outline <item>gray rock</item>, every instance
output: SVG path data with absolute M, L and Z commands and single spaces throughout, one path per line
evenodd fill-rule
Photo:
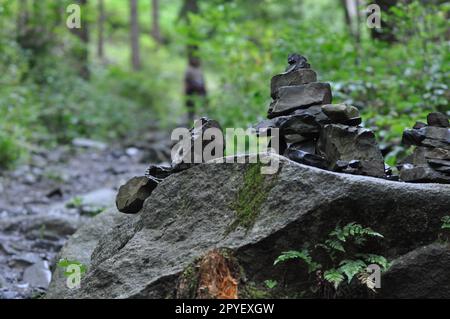
M 63 214 L 50 214 L 46 215 L 42 214 L 43 215 L 28 215 L 11 218 L 7 220 L 0 221 L 0 230 L 6 232 L 19 232 L 25 234 L 28 239 L 43 239 L 58 240 L 62 237 L 72 235 L 82 223 L 81 218 L 78 216 Z
M 113 205 L 117 192 L 112 189 L 108 188 L 103 188 L 88 193 L 81 196 L 80 197 L 81 200 L 83 204 L 96 207 L 104 207 Z
M 153 179 L 149 178 L 145 176 L 136 176 L 131 179 L 119 188 L 116 199 L 116 206 L 119 211 L 123 213 L 129 214 L 133 214 L 138 213 L 141 209 L 145 200 L 149 197 L 152 192 L 157 186 L 158 182 Z
M 108 147 L 107 146 L 105 143 L 98 141 L 88 139 L 84 138 L 75 138 L 74 140 L 73 138 L 72 144 L 77 147 L 84 148 L 91 148 L 100 150 L 104 150 Z
M 307 58 L 301 55 L 296 53 L 293 53 L 288 56 L 288 65 L 285 71 L 287 73 L 296 71 L 300 69 L 310 68 L 310 64 L 307 62 Z
M 418 165 L 406 164 L 402 166 L 400 172 L 399 177 L 401 181 L 409 182 L 426 183 L 450 183 L 450 177 L 446 174 L 433 169 L 428 164 Z
M 332 122 L 355 126 L 361 124 L 361 119 L 359 111 L 356 107 L 350 105 L 344 104 L 327 104 L 322 106 L 322 111 L 330 118 Z
M 279 74 L 274 76 L 271 80 L 271 97 L 275 99 L 279 88 L 285 86 L 295 86 L 309 83 L 317 81 L 317 74 L 311 69 L 298 69 L 298 70 L 286 73 Z
M 415 148 L 412 159 L 412 164 L 418 165 L 423 164 L 427 164 L 429 160 L 443 160 L 450 161 L 450 150 L 439 148 L 417 147 Z
M 450 126 L 449 124 L 449 120 L 446 114 L 439 112 L 433 112 L 427 115 L 427 122 L 429 126 L 431 126 L 447 128 Z
M 299 150 L 312 154 L 315 154 L 316 152 L 316 141 L 314 140 L 307 140 L 300 142 L 291 144 L 288 148 L 288 150 L 294 151 Z
M 310 139 L 299 134 L 286 134 L 284 136 L 286 143 L 297 143 L 305 141 Z
M 337 169 L 336 161 L 345 161 L 349 162 L 355 160 L 360 161 L 360 166 L 354 173 L 365 175 L 380 177 L 384 176 L 384 161 L 381 153 L 379 149 L 373 132 L 367 129 L 363 128 L 352 127 L 340 124 L 328 124 L 322 129 L 318 143 L 318 154 L 326 158 L 329 164 L 329 169 L 333 170 Z
M 94 217 L 87 223 L 80 227 L 78 231 L 72 236 L 68 240 L 58 255 L 57 260 L 66 259 L 72 261 L 77 261 L 83 264 L 89 269 L 91 264 L 91 255 L 98 242 L 118 225 L 127 221 L 131 221 L 137 217 L 137 215 L 120 214 L 115 208 L 110 208 L 101 214 Z M 70 298 L 74 292 L 65 285 L 67 279 L 64 275 L 64 270 L 60 267 L 56 267 L 53 272 L 52 280 L 48 291 L 45 298 L 51 299 Z M 81 284 L 83 286 L 83 276 Z
M 322 126 L 331 122 L 327 116 L 322 111 L 320 106 L 312 106 L 306 109 L 299 109 L 288 115 L 275 117 L 275 118 L 265 120 L 257 124 L 254 129 L 258 135 L 260 131 L 269 130 L 272 128 L 280 128 L 280 134 L 284 136 L 289 135 L 301 135 L 305 137 L 318 137 L 320 130 Z
M 292 148 L 288 148 L 285 152 L 286 157 L 287 157 L 291 160 L 296 162 L 302 164 L 319 168 L 326 169 L 327 167 L 327 161 L 322 157 L 311 152 L 309 152 L 299 149 Z
M 92 254 L 92 262 L 87 274 L 82 280 L 81 289 L 69 293 L 65 290 L 58 291 L 58 297 L 91 298 L 169 298 L 175 296 L 177 283 L 182 272 L 195 260 L 215 248 L 229 248 L 242 269 L 248 281 L 261 282 L 269 278 L 282 281 L 290 288 L 306 279 L 299 274 L 297 264 L 291 269 L 295 276 L 287 278 L 288 269 L 273 267 L 273 261 L 282 251 L 297 249 L 306 243 L 318 242 L 339 223 L 357 222 L 373 228 L 385 236 L 376 252 L 391 259 L 400 256 L 417 247 L 433 242 L 441 225 L 440 219 L 450 210 L 450 185 L 406 184 L 369 177 L 335 173 L 299 164 L 274 154 L 260 158 L 280 164 L 278 172 L 273 175 L 258 175 L 261 164 L 202 164 L 164 179 L 145 204 L 141 214 L 133 216 L 133 221 L 119 222 L 109 234 L 95 235 L 100 241 Z M 261 198 L 254 210 L 251 223 L 241 224 L 237 202 L 249 200 L 256 197 Z M 243 185 L 254 183 L 251 194 L 244 191 Z M 65 249 L 69 249 L 70 241 Z
M 271 118 L 286 114 L 300 108 L 306 108 L 313 105 L 330 104 L 332 100 L 331 86 L 328 83 L 314 82 L 312 83 L 295 86 L 285 86 L 278 89 L 275 100 L 271 104 L 268 113 L 268 117 Z
M 40 260 L 33 265 L 25 269 L 22 281 L 29 284 L 32 288 L 40 288 L 47 289 L 50 283 L 51 279 L 51 273 L 49 269 L 49 265 L 47 261 L 43 260 Z
M 405 130 L 403 134 L 402 141 L 405 145 L 411 145 L 424 146 L 434 148 L 441 148 L 445 149 L 450 150 L 450 129 L 442 127 L 425 126 L 419 129 Z
M 223 157 L 225 146 L 225 142 L 223 139 L 218 141 L 214 135 L 211 140 L 203 138 L 205 132 L 209 129 L 217 129 L 223 131 L 220 125 L 217 121 L 203 117 L 200 119 L 195 121 L 194 126 L 190 130 L 190 140 L 185 142 L 189 143 L 189 145 L 185 145 L 181 143 L 176 151 L 171 163 L 174 173 L 191 167 L 197 164 L 204 162 L 203 155 L 204 150 L 207 145 L 214 142 L 221 150 L 222 154 L 212 154 L 218 157 Z M 195 149 L 196 141 L 201 140 L 202 148 Z M 185 153 L 186 148 L 190 150 L 189 152 Z
M 391 267 L 381 278 L 381 289 L 378 298 L 450 298 L 450 277 L 448 271 L 448 266 L 450 263 L 450 249 L 448 244 L 433 243 L 427 246 L 418 248 L 394 260 Z

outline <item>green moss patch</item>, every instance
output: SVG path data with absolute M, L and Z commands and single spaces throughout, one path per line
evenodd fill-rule
M 235 219 L 230 225 L 227 230 L 227 234 L 235 230 L 240 226 L 248 230 L 252 227 L 260 211 L 261 206 L 265 202 L 270 191 L 274 184 L 275 176 L 277 175 L 265 175 L 261 174 L 262 163 L 249 164 L 249 165 L 244 174 L 243 183 L 242 187 L 239 189 L 236 200 L 229 207 L 236 212 Z

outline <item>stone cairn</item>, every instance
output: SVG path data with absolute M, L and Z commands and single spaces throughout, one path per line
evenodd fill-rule
M 298 163 L 304 164 L 334 171 L 379 177 L 385 177 L 385 164 L 374 134 L 371 130 L 360 127 L 361 119 L 358 109 L 354 106 L 343 104 L 332 104 L 332 95 L 330 83 L 317 82 L 317 74 L 310 66 L 306 58 L 298 54 L 291 54 L 288 58 L 289 65 L 284 72 L 273 77 L 270 85 L 272 101 L 268 111 L 268 119 L 261 122 L 254 127 L 257 135 L 265 131 L 270 135 L 270 129 L 279 128 L 279 153 Z
M 220 125 L 217 121 L 208 119 L 204 117 L 194 122 L 194 126 L 190 130 L 190 143 L 191 149 L 189 153 L 183 154 L 183 145 L 180 145 L 172 159 L 171 166 L 150 165 L 146 172 L 145 176 L 140 176 L 134 177 L 120 187 L 116 199 L 116 206 L 120 212 L 128 214 L 136 214 L 142 209 L 144 202 L 158 185 L 163 180 L 172 174 L 191 168 L 200 163 L 194 163 L 195 152 L 201 150 L 195 150 L 194 146 L 197 140 L 202 139 L 202 146 L 201 151 L 209 144 L 215 141 L 214 135 L 211 140 L 203 140 L 203 133 L 210 128 L 222 129 Z M 222 140 L 223 150 L 225 145 Z
M 256 135 L 264 133 L 274 139 L 273 128 L 279 129 L 278 153 L 295 162 L 337 172 L 356 174 L 409 182 L 427 182 L 450 183 L 450 133 L 448 117 L 441 113 L 429 113 L 427 120 L 428 125 L 418 121 L 412 130 L 405 130 L 403 137 L 403 144 L 417 146 L 414 152 L 403 164 L 398 166 L 400 176 L 392 175 L 390 168 L 385 169 L 384 159 L 376 141 L 373 131 L 360 126 L 362 121 L 357 107 L 345 104 L 332 104 L 332 95 L 330 83 L 317 82 L 317 74 L 310 66 L 306 58 L 298 54 L 291 54 L 288 58 L 289 64 L 284 73 L 273 76 L 270 87 L 272 100 L 268 112 L 267 119 L 254 126 Z M 193 147 L 197 139 L 202 139 L 202 150 L 213 141 L 203 141 L 203 133 L 209 128 L 221 129 L 219 122 L 205 118 L 198 119 L 190 131 L 192 148 L 189 154 L 183 154 L 181 145 L 177 150 L 170 166 L 150 165 L 145 176 L 134 177 L 120 187 L 116 200 L 116 206 L 121 213 L 136 214 L 142 209 L 144 202 L 150 195 L 160 182 L 172 174 L 188 169 L 195 165 L 193 161 L 195 151 Z
M 399 167 L 400 173 L 400 180 L 408 182 L 427 182 L 450 183 L 450 136 L 449 119 L 444 113 L 434 112 L 427 115 L 427 124 L 422 122 L 417 122 L 412 129 L 408 129 L 403 132 L 402 143 L 407 146 L 415 145 L 416 147 L 413 154 L 406 158 Z

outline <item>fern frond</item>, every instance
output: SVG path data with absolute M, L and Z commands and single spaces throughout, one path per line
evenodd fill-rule
M 363 259 L 368 264 L 375 264 L 379 265 L 382 269 L 382 271 L 387 271 L 390 265 L 390 264 L 385 257 L 379 255 L 373 254 L 356 254 L 356 257 Z
M 344 277 L 340 271 L 337 269 L 333 268 L 324 272 L 324 279 L 333 285 L 335 289 L 336 290 L 344 279 Z
M 325 245 L 331 250 L 339 251 L 345 253 L 345 249 L 341 242 L 337 240 L 336 240 L 329 239 L 325 241 Z
M 345 260 L 341 261 L 339 269 L 339 271 L 343 273 L 347 278 L 349 284 L 355 275 L 356 275 L 362 271 L 367 267 L 366 263 L 362 260 L 358 259 L 359 260 Z
M 299 259 L 303 261 L 307 264 L 308 268 L 308 272 L 310 273 L 322 267 L 321 266 L 321 265 L 313 261 L 311 256 L 309 255 L 309 251 L 306 249 L 304 249 L 300 251 L 291 250 L 291 251 L 282 252 L 282 254 L 276 258 L 275 262 L 274 260 L 274 265 L 276 265 L 281 262 L 286 262 L 284 261 L 295 259 Z

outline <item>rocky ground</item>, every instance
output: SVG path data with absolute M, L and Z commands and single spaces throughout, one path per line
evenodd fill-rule
M 34 151 L 28 164 L 19 167 L 13 171 L 0 173 L 0 298 L 37 298 L 45 292 L 51 279 L 51 273 L 55 266 L 56 256 L 67 239 L 71 235 L 82 225 L 109 206 L 113 205 L 118 187 L 132 176 L 143 175 L 149 162 L 163 162 L 167 155 L 167 145 L 160 145 L 156 141 L 168 139 L 154 135 L 140 140 L 139 144 L 110 146 L 95 141 L 79 139 L 73 141 L 72 145 L 57 148 L 50 151 Z

